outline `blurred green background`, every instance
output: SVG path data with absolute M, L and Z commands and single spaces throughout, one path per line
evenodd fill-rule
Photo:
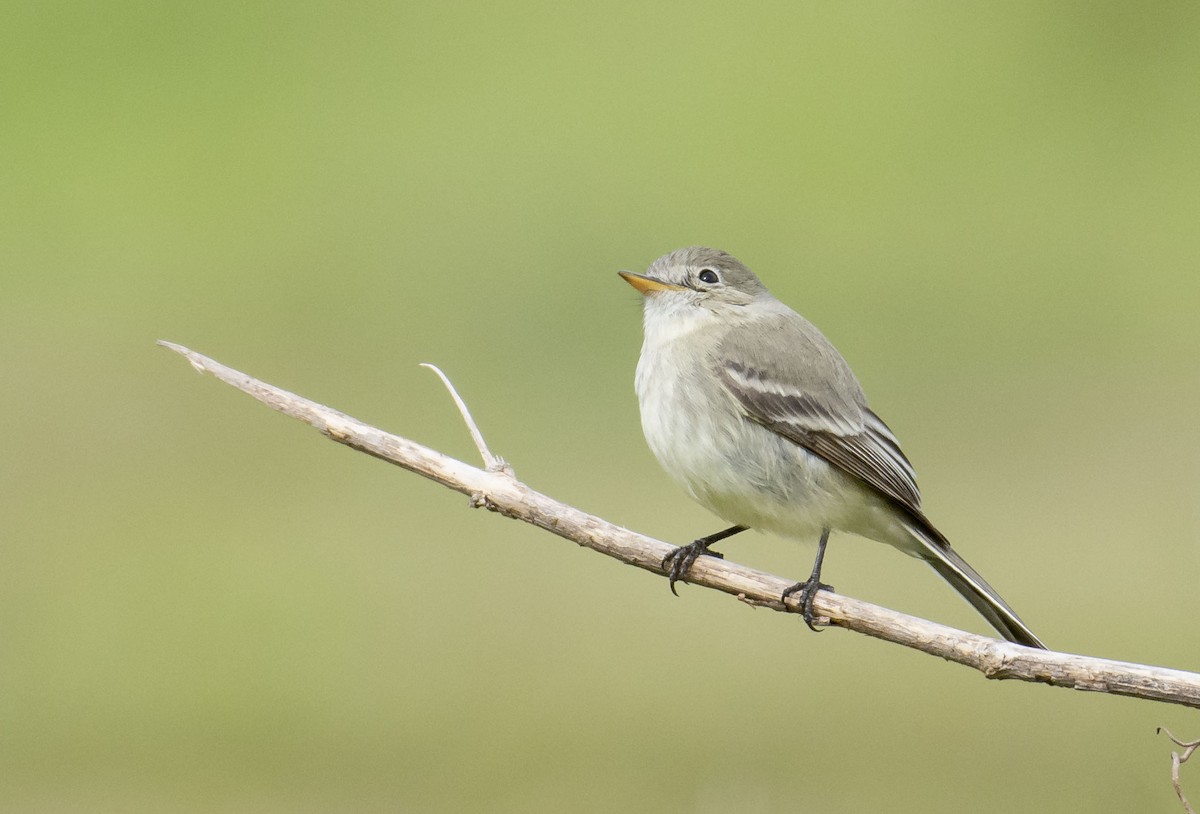
M 615 276 L 685 244 L 711 244 L 735 253 L 838 344 L 917 465 L 930 516 L 1053 647 L 1200 670 L 1195 604 L 1200 543 L 1200 328 L 1200 8 L 1194 4 L 990 3 L 279 3 L 7 3 L 0 41 L 0 365 L 4 450 L 0 460 L 0 808 L 7 811 L 1145 811 L 1177 811 L 1161 724 L 1196 738 L 1200 717 L 1182 708 L 981 678 L 968 670 L 837 630 L 813 636 L 799 621 L 686 586 L 675 600 L 662 579 L 609 561 L 534 529 L 466 508 L 465 498 L 330 442 L 192 370 L 153 341 L 163 337 L 473 463 L 477 456 L 441 385 L 418 362 L 437 362 L 455 380 L 493 446 L 529 485 L 627 526 L 680 543 L 722 525 L 667 481 L 641 440 L 631 378 L 640 343 L 639 297 Z M 924 566 L 882 546 L 836 537 L 825 574 L 843 592 L 980 632 L 987 626 Z M 725 546 L 731 558 L 796 578 L 808 572 L 812 548 L 751 534 Z M 1200 766 L 1184 780 L 1200 798 Z

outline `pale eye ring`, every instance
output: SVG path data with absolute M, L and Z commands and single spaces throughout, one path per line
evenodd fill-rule
M 708 268 L 706 268 L 701 270 L 697 276 L 700 281 L 707 284 L 714 284 L 719 282 L 719 276 L 715 270 Z

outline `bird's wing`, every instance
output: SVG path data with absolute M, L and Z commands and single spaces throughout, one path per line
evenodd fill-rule
M 718 377 L 741 407 L 748 418 L 816 454 L 894 500 L 917 517 L 923 518 L 914 470 L 887 425 L 867 407 L 860 387 L 842 356 L 812 324 L 793 312 L 769 320 L 770 350 L 747 342 L 745 333 L 731 332 L 722 342 L 716 361 Z

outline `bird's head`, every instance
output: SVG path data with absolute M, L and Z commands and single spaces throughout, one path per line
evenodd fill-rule
M 622 270 L 619 275 L 644 296 L 646 311 L 675 312 L 698 308 L 716 313 L 735 312 L 758 299 L 771 296 L 761 281 L 740 261 L 723 251 L 704 247 L 689 247 L 674 251 L 655 260 L 643 275 Z

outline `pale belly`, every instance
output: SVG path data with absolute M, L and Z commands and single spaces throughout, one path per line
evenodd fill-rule
M 688 376 L 691 387 L 681 387 L 684 377 L 676 369 L 662 366 L 659 355 L 644 352 L 638 366 L 637 385 L 643 429 L 648 445 L 664 469 L 694 500 L 731 524 L 741 525 L 793 538 L 817 540 L 823 528 L 842 530 L 894 545 L 907 553 L 915 553 L 913 539 L 887 502 L 857 480 L 797 444 L 747 419 L 715 378 Z

